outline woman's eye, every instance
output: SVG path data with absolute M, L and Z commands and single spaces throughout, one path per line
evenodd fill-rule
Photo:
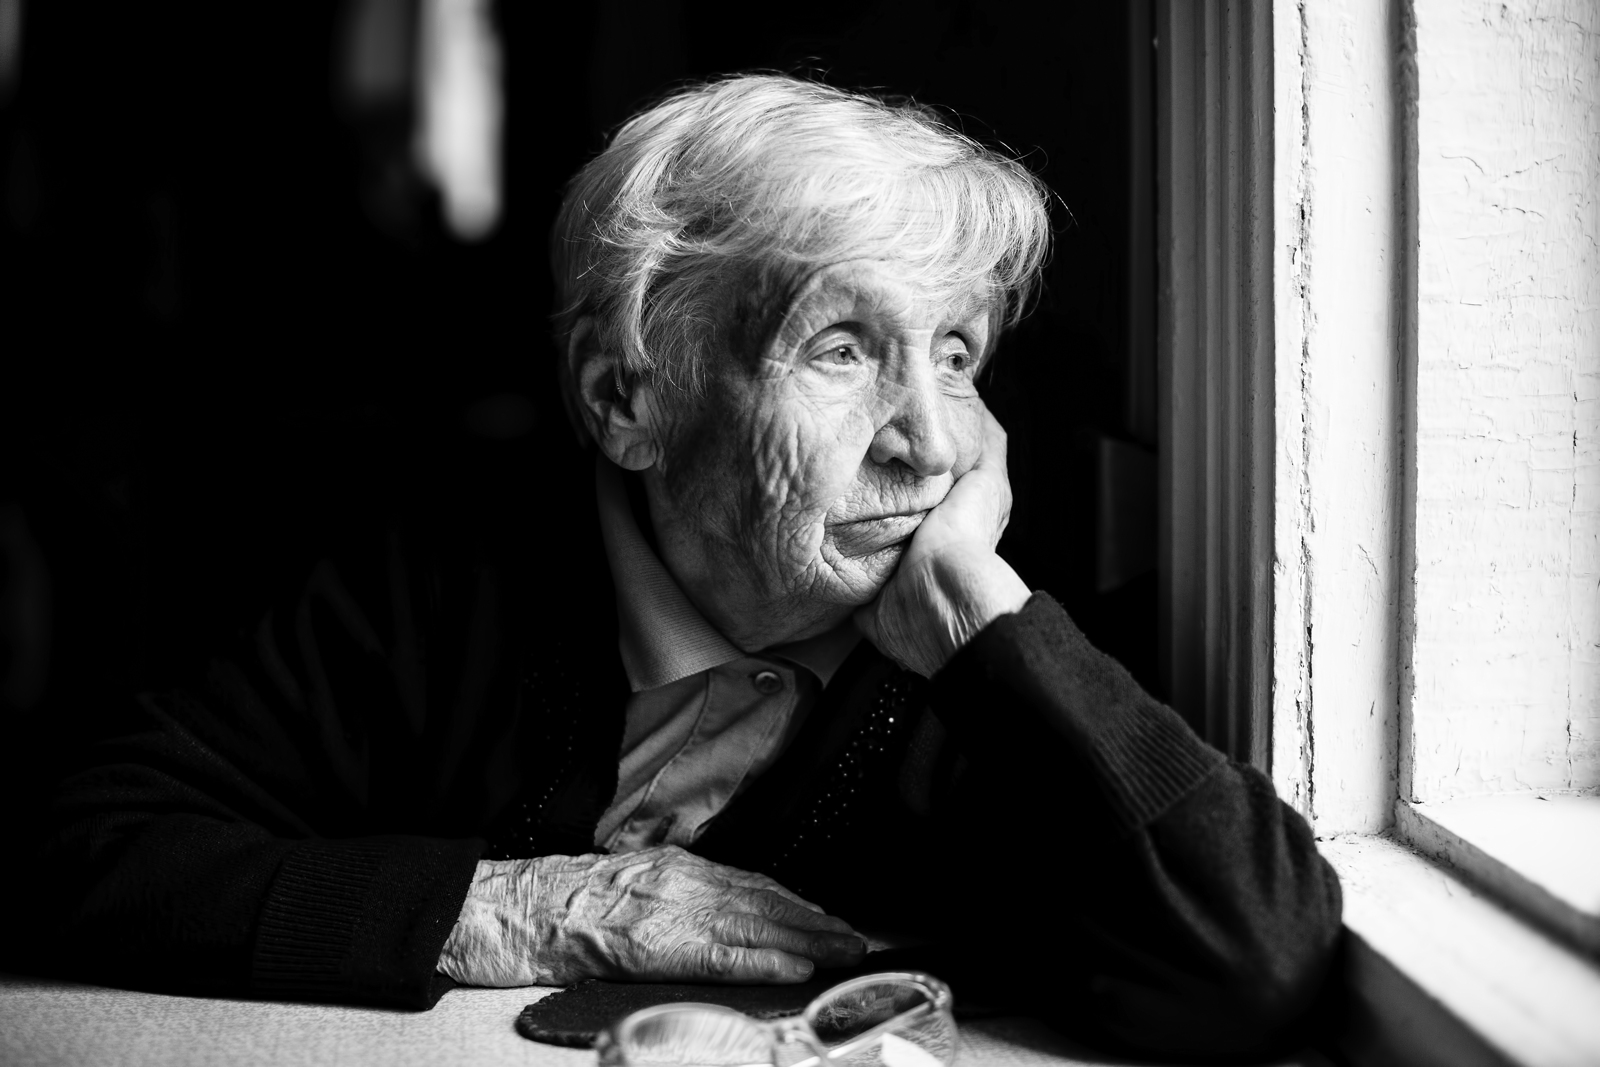
M 818 358 L 825 362 L 837 365 L 851 365 L 860 362 L 860 352 L 852 345 L 834 345 L 822 351 Z
M 945 357 L 946 366 L 955 372 L 965 374 L 973 370 L 976 360 L 965 348 L 957 348 L 948 352 Z

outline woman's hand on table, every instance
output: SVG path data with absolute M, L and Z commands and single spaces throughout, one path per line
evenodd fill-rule
M 768 984 L 799 982 L 811 977 L 814 966 L 854 965 L 865 956 L 865 942 L 843 920 L 829 916 L 767 877 L 716 864 L 672 845 L 625 854 L 480 861 L 459 919 L 443 949 L 437 969 L 463 984 L 483 986 L 564 985 L 585 978 L 650 981 Z

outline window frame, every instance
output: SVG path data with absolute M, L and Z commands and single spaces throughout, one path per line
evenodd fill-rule
M 1234 758 L 1268 771 L 1272 749 L 1274 344 L 1272 52 L 1271 0 L 1246 0 L 1232 4 L 1158 0 L 1154 6 L 1156 157 L 1159 663 L 1169 701 L 1207 741 Z
M 1344 882 L 1349 948 L 1342 966 L 1354 1013 L 1338 1039 L 1351 1062 L 1478 1063 L 1600 1061 L 1600 1038 L 1564 1007 L 1600 988 L 1600 974 L 1567 916 L 1541 911 L 1542 888 L 1448 826 L 1405 798 L 1410 758 L 1415 551 L 1418 266 L 1416 18 L 1412 0 L 1379 5 L 1309 5 L 1293 0 L 1154 0 L 1155 28 L 1161 661 L 1171 703 L 1217 748 L 1270 774 L 1280 795 L 1306 817 Z M 1560 975 L 1537 997 L 1506 984 L 1508 974 Z

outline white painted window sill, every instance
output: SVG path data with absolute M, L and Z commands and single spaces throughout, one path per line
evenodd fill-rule
M 1458 870 L 1514 910 L 1542 926 L 1558 940 L 1600 957 L 1600 797 L 1529 794 L 1466 798 L 1437 804 L 1397 803 L 1396 832 L 1413 847 Z
M 1442 866 L 1390 838 L 1353 836 L 1323 840 L 1319 847 L 1340 874 L 1344 890 L 1344 919 L 1351 936 L 1348 978 L 1352 997 L 1350 1018 L 1342 1041 L 1352 1061 L 1433 1065 L 1517 1064 L 1532 1067 L 1592 1067 L 1600 1062 L 1600 965 L 1516 916 Z M 1594 848 L 1593 842 L 1574 841 L 1570 846 Z

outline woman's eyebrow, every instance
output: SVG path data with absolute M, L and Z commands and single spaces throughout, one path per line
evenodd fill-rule
M 988 293 L 972 292 L 959 301 L 951 301 L 950 316 L 953 321 L 964 322 L 972 322 L 987 327 L 993 318 L 996 311 L 996 302 Z

